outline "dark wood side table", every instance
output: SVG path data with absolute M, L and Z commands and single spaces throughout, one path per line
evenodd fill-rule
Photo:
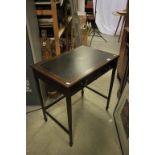
M 45 60 L 33 65 L 32 66 L 37 84 L 40 95 L 42 102 L 41 104 L 44 117 L 45 121 L 47 121 L 47 114 L 54 121 L 68 134 L 69 134 L 69 143 L 71 147 L 73 143 L 72 132 L 72 113 L 71 96 L 73 95 L 81 89 L 82 97 L 84 92 L 83 88 L 85 87 L 89 89 L 107 99 L 107 103 L 106 110 L 108 110 L 111 95 L 114 79 L 117 64 L 118 56 L 119 55 L 116 55 L 105 52 L 85 46 L 81 46 L 69 52 L 67 52 L 59 56 Z M 46 109 L 47 109 L 56 103 L 64 97 L 66 97 L 67 114 L 68 118 L 68 124 L 69 130 L 67 129 L 54 118 Z M 60 92 L 64 95 L 59 98 L 54 102 L 49 105 L 44 105 L 39 87 L 39 79 L 42 80 L 50 85 Z M 110 70 L 111 69 L 112 69 L 112 73 L 109 91 L 108 96 L 102 94 L 91 88 L 87 86 L 89 84 L 105 73 Z

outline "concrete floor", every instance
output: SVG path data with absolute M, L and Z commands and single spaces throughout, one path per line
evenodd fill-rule
M 87 89 L 85 91 L 84 98 L 81 98 L 80 91 L 72 97 L 73 128 L 73 137 L 74 145 L 70 148 L 68 143 L 69 141 L 68 135 L 49 118 L 45 124 L 41 110 L 28 114 L 26 118 L 27 126 L 27 155 L 121 155 L 121 153 L 117 135 L 112 116 L 113 111 L 115 106 L 117 102 L 117 92 L 119 85 L 117 78 L 115 78 L 110 104 L 109 111 L 105 111 L 106 104 L 106 100 L 94 93 Z M 113 53 L 118 54 L 120 46 L 117 41 L 117 37 L 103 35 L 109 41 L 106 43 L 100 38 L 95 37 L 92 43 L 92 47 L 93 47 Z M 49 109 L 50 113 L 54 116 L 67 127 L 67 120 L 65 98 Z M 109 86 L 111 71 L 110 71 L 104 75 L 89 85 L 102 93 L 107 94 Z M 33 106 L 28 106 L 27 111 L 39 108 L 39 106 L 31 107 Z

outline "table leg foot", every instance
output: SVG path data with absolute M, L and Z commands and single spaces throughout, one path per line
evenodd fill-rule
M 45 122 L 47 122 L 47 117 L 44 117 Z
M 73 146 L 73 142 L 71 142 L 69 144 L 71 148 Z

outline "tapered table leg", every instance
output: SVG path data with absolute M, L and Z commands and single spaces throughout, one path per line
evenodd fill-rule
M 71 96 L 69 95 L 66 96 L 67 112 L 68 120 L 69 134 L 69 143 L 71 147 L 73 145 L 72 132 L 72 111 L 71 100 Z
M 37 88 L 39 95 L 41 103 L 42 110 L 45 122 L 46 120 L 47 122 L 46 112 L 45 114 L 45 109 L 42 96 L 41 93 L 40 87 L 39 84 L 39 79 L 36 77 L 35 77 Z
M 116 66 L 115 66 L 112 71 L 111 79 L 110 84 L 109 92 L 107 102 L 106 110 L 108 110 L 109 106 L 110 99 L 113 85 L 114 80 L 115 76 Z

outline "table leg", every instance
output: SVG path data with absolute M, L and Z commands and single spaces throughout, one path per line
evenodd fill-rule
M 81 92 L 82 98 L 84 94 L 84 88 L 82 88 Z
M 107 102 L 106 110 L 108 110 L 109 106 L 110 99 L 113 85 L 114 80 L 115 76 L 116 66 L 115 66 L 112 71 L 111 79 L 110 84 L 109 92 Z
M 73 145 L 72 132 L 72 109 L 71 100 L 71 96 L 69 95 L 66 96 L 67 112 L 68 119 L 69 133 L 69 143 L 71 147 Z
M 36 76 L 35 78 L 36 82 L 38 91 L 39 93 L 39 95 L 41 103 L 42 110 L 45 122 L 46 120 L 47 122 L 46 112 L 45 114 L 45 109 L 42 96 L 41 93 L 40 87 L 39 84 L 39 80 Z

